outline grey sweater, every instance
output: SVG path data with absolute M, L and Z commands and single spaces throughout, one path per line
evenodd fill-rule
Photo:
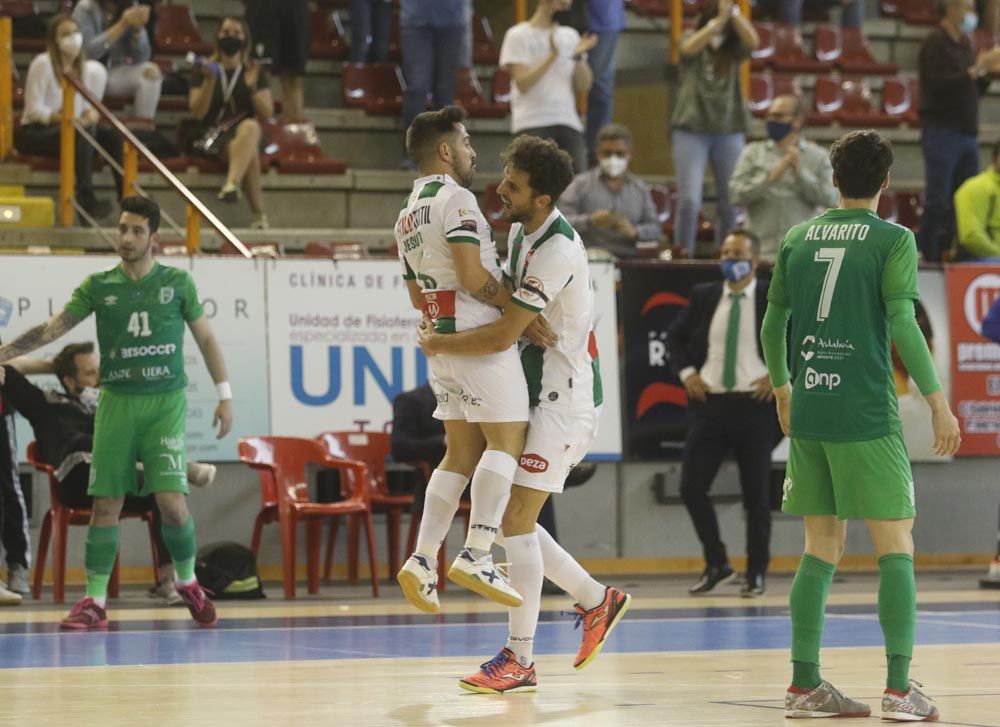
M 105 13 L 99 0 L 79 0 L 71 13 L 82 33 L 86 57 L 100 61 L 110 68 L 118 66 L 141 64 L 151 59 L 152 52 L 146 28 L 135 30 L 129 28 L 115 41 L 110 41 L 105 26 Z

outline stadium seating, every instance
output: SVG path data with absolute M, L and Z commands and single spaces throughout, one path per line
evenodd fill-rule
M 350 48 L 345 38 L 344 30 L 338 11 L 313 10 L 311 16 L 312 39 L 309 54 L 311 58 L 326 59 L 343 59 L 347 57 Z
M 455 103 L 464 108 L 470 117 L 504 118 L 509 112 L 509 104 L 495 102 L 486 97 L 472 68 L 459 68 L 456 79 Z
M 337 260 L 346 260 L 363 259 L 371 257 L 368 247 L 363 242 L 345 241 L 308 241 L 305 247 L 304 253 L 306 257 L 319 258 L 327 258 Z
M 499 50 L 495 42 L 491 26 L 486 16 L 473 15 L 473 24 L 472 59 L 475 64 L 496 65 L 499 61 Z
M 768 59 L 768 64 L 776 71 L 795 73 L 820 73 L 830 71 L 833 67 L 833 62 L 821 60 L 806 53 L 803 44 L 801 32 L 797 26 L 789 24 L 778 23 L 773 25 L 774 54 Z
M 157 18 L 155 29 L 154 42 L 157 52 L 169 55 L 181 55 L 191 52 L 204 55 L 212 52 L 212 45 L 204 41 L 200 34 L 197 21 L 191 9 L 185 5 L 179 5 L 158 3 L 156 8 Z
M 796 77 L 787 75 L 759 74 L 752 74 L 750 81 L 750 96 L 748 100 L 748 106 L 752 114 L 759 118 L 766 116 L 768 110 L 777 96 L 791 94 L 803 98 L 803 92 Z
M 886 78 L 883 83 L 882 94 L 882 112 L 887 116 L 898 118 L 900 123 L 915 127 L 920 123 L 917 115 L 918 109 L 918 97 L 914 99 L 913 88 L 918 86 L 918 79 L 895 78 Z
M 342 103 L 348 108 L 360 108 L 371 114 L 384 115 L 397 115 L 401 113 L 403 93 L 405 85 L 400 67 L 391 63 L 345 63 L 341 84 Z
M 898 73 L 899 65 L 892 63 L 881 63 L 874 58 L 860 28 L 843 28 L 833 25 L 825 25 L 817 27 L 815 40 L 816 48 L 816 57 L 821 61 L 834 63 L 844 74 L 891 75 Z
M 314 126 L 306 120 L 271 120 L 262 124 L 262 130 L 267 143 L 267 151 L 268 167 L 276 167 L 282 174 L 344 174 L 347 169 L 347 163 L 341 160 L 328 157 L 324 153 Z
M 497 68 L 494 73 L 491 86 L 491 96 L 494 103 L 499 103 L 509 105 L 511 96 L 511 79 L 509 73 L 501 68 Z
M 871 90 L 866 80 L 861 77 L 849 79 L 842 79 L 834 82 L 839 84 L 841 103 L 835 114 L 837 121 L 846 126 L 857 127 L 889 127 L 898 126 L 902 120 L 897 116 L 884 113 L 873 104 Z
M 283 244 L 272 241 L 252 241 L 240 240 L 249 250 L 252 258 L 274 258 L 285 257 L 285 250 Z M 220 247 L 219 254 L 225 256 L 241 256 L 244 254 L 228 241 L 225 241 Z
M 898 223 L 916 232 L 919 230 L 919 224 L 923 214 L 924 209 L 922 192 L 916 190 L 897 190 L 896 192 L 898 215 Z
M 905 22 L 915 25 L 936 25 L 940 19 L 940 15 L 934 3 L 934 0 L 905 0 L 905 2 L 901 1 L 897 1 L 898 11 Z

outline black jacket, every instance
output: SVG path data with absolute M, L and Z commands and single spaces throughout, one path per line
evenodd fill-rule
M 445 450 L 444 426 L 442 421 L 432 418 L 437 405 L 435 394 L 429 385 L 425 384 L 411 391 L 398 394 L 393 403 L 393 422 L 391 438 L 391 455 L 396 462 L 428 461 L 432 467 L 436 467 L 444 456 Z
M 691 290 L 688 304 L 674 320 L 669 329 L 667 344 L 670 354 L 670 367 L 677 377 L 684 368 L 691 367 L 700 370 L 706 361 L 707 355 L 709 330 L 713 316 L 723 293 L 723 281 L 695 285 Z M 763 361 L 763 352 L 759 335 L 767 304 L 767 296 L 769 281 L 757 279 L 755 310 L 757 335 L 756 340 L 758 351 Z

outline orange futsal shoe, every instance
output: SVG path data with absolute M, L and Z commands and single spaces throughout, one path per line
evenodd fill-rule
M 632 596 L 610 586 L 606 588 L 604 601 L 596 607 L 586 611 L 577 603 L 574 607 L 576 612 L 576 627 L 583 626 L 582 643 L 574 662 L 574 668 L 578 670 L 583 668 L 593 661 L 599 654 L 605 641 L 629 608 Z
M 526 668 L 521 666 L 512 651 L 505 647 L 498 655 L 491 660 L 481 665 L 480 671 L 460 681 L 458 686 L 469 691 L 485 694 L 496 694 L 537 691 L 537 682 L 534 664 Z

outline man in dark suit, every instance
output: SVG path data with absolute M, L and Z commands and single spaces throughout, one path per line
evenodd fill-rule
M 756 235 L 747 229 L 735 229 L 726 236 L 721 252 L 721 270 L 726 281 L 700 284 L 693 287 L 687 307 L 677 316 L 668 333 L 671 368 L 684 385 L 688 396 L 688 425 L 682 469 L 681 495 L 704 549 L 706 567 L 701 577 L 688 591 L 693 594 L 706 593 L 735 576 L 729 563 L 709 491 L 724 458 L 731 453 L 737 461 L 747 524 L 747 571 L 740 593 L 747 597 L 764 596 L 768 562 L 771 521 L 769 487 L 771 455 L 778 426 L 759 336 L 767 301 L 767 282 L 755 280 L 760 244 Z

